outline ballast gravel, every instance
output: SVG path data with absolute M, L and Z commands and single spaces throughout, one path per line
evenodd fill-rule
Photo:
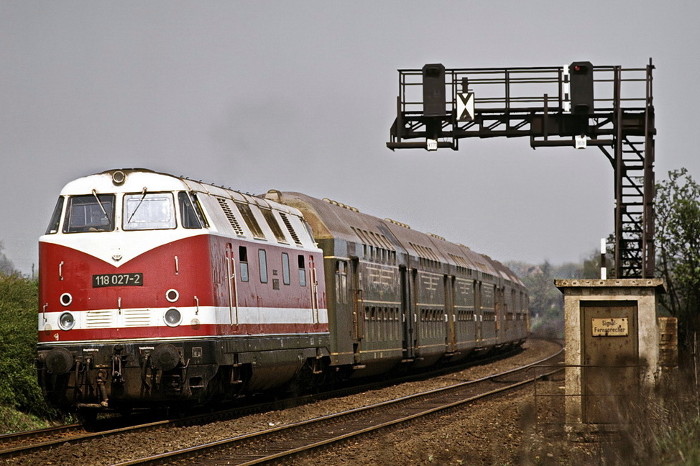
M 418 464 L 493 465 L 524 464 L 585 464 L 593 459 L 594 452 L 585 444 L 572 448 L 565 442 L 544 434 L 540 419 L 554 420 L 555 424 L 561 420 L 563 397 L 537 397 L 533 387 L 528 386 L 507 395 L 467 405 L 463 408 L 395 429 L 385 434 L 377 434 L 293 460 L 295 465 Z M 253 432 L 408 395 L 420 391 L 447 386 L 459 381 L 472 380 L 507 370 L 526 363 L 540 360 L 553 352 L 557 345 L 543 340 L 532 339 L 524 344 L 524 351 L 507 359 L 423 381 L 411 382 L 353 395 L 326 400 L 283 410 L 249 415 L 232 420 L 213 422 L 209 424 L 140 433 L 127 433 L 96 440 L 80 445 L 65 445 L 20 459 L 9 459 L 5 464 L 88 465 L 108 465 Z M 556 390 L 562 381 L 552 380 L 544 383 L 554 387 L 539 387 L 539 390 Z

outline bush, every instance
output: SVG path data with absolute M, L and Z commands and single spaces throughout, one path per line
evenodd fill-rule
M 37 382 L 35 366 L 37 335 L 37 299 L 38 285 L 36 280 L 24 278 L 16 274 L 10 275 L 0 275 L 0 405 L 43 417 L 52 417 L 56 414 L 46 403 Z

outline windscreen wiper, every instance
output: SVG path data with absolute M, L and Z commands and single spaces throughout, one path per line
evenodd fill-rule
M 148 188 L 144 187 L 142 192 L 142 196 L 137 206 L 134 210 L 131 215 L 127 221 L 127 223 L 131 223 L 131 221 L 134 216 L 138 210 L 144 200 L 146 195 L 147 189 Z
M 97 194 L 95 188 L 94 190 L 93 188 L 92 193 L 98 204 L 103 214 L 108 221 L 108 224 L 111 225 L 111 220 L 108 215 L 104 207 Z

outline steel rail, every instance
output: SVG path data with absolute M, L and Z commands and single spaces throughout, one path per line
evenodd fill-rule
M 8 445 L 13 445 L 26 440 L 47 437 L 77 431 L 84 431 L 82 424 L 68 424 L 40 429 L 10 433 L 6 434 L 0 434 L 0 448 L 4 448 Z
M 446 393 L 453 392 L 468 386 L 486 382 L 529 370 L 558 356 L 564 351 L 560 349 L 557 353 L 539 361 L 493 375 L 370 405 L 299 422 L 194 446 L 174 451 L 119 463 L 115 466 L 126 466 L 150 464 L 165 464 L 211 454 L 221 450 L 232 450 L 236 448 L 249 448 L 255 451 L 226 457 L 227 464 L 251 465 L 275 461 L 301 453 L 309 451 L 410 421 L 516 388 L 533 382 L 538 379 L 559 372 L 560 368 L 510 383 L 495 389 L 445 402 L 426 402 L 426 406 L 407 409 L 412 413 L 399 415 L 382 422 L 375 423 L 376 417 L 340 435 L 323 435 L 332 431 L 327 425 L 333 422 L 347 422 L 356 416 L 366 414 L 420 399 L 433 400 L 438 395 L 443 398 Z M 313 438 L 326 437 L 321 439 L 290 447 L 275 445 L 270 453 L 254 452 L 267 449 L 257 446 L 264 443 L 271 444 L 276 437 L 302 439 L 303 435 L 295 435 L 296 431 L 307 427 L 316 427 Z
M 164 420 L 139 425 L 94 432 L 88 432 L 68 437 L 61 437 L 27 445 L 21 445 L 0 450 L 0 460 L 19 455 L 30 453 L 35 451 L 49 449 L 56 446 L 81 442 L 88 440 L 137 430 L 153 428 L 173 422 L 169 420 Z M 27 434 L 32 433 L 36 431 L 28 431 Z
M 0 435 L 0 460 L 49 449 L 62 445 L 79 443 L 118 434 L 143 431 L 159 428 L 166 428 L 172 426 L 181 426 L 230 419 L 241 415 L 278 409 L 289 406 L 290 399 L 285 399 L 272 402 L 267 402 L 221 410 L 213 413 L 197 414 L 175 419 L 167 419 L 148 422 L 143 422 L 118 428 L 104 429 L 91 432 L 86 431 L 81 424 L 74 424 L 17 433 Z M 328 398 L 337 397 L 379 388 L 391 384 L 421 379 L 459 370 L 479 364 L 484 364 L 513 355 L 513 350 L 498 354 L 470 361 L 450 367 L 438 369 L 425 373 L 411 374 L 393 379 L 389 381 L 385 380 L 350 386 L 311 395 L 298 396 L 292 400 L 296 406 Z M 21 444 L 21 442 L 34 439 L 45 439 L 31 444 Z M 70 437 L 65 434 L 76 433 Z

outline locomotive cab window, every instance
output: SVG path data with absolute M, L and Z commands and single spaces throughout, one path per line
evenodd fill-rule
M 57 202 L 47 229 L 45 234 L 54 234 L 58 232 L 60 221 L 62 211 L 64 202 L 64 197 L 60 196 Z
M 240 273 L 241 281 L 245 282 L 249 282 L 249 271 L 247 253 L 247 248 L 243 246 L 239 246 L 239 257 Z
M 304 255 L 298 255 L 298 267 L 299 283 L 302 287 L 306 286 L 306 278 L 305 259 Z
M 176 227 L 174 203 L 172 193 L 146 193 L 144 189 L 144 193 L 132 194 L 125 194 L 123 202 L 123 230 L 172 229 Z
M 98 194 L 94 193 L 90 195 L 75 196 L 69 197 L 63 228 L 63 233 L 99 232 L 110 231 L 114 230 L 114 216 L 115 194 Z
M 201 209 L 193 192 L 191 200 L 189 193 L 182 191 L 178 193 L 178 197 L 182 226 L 187 229 L 199 229 L 206 225 Z

